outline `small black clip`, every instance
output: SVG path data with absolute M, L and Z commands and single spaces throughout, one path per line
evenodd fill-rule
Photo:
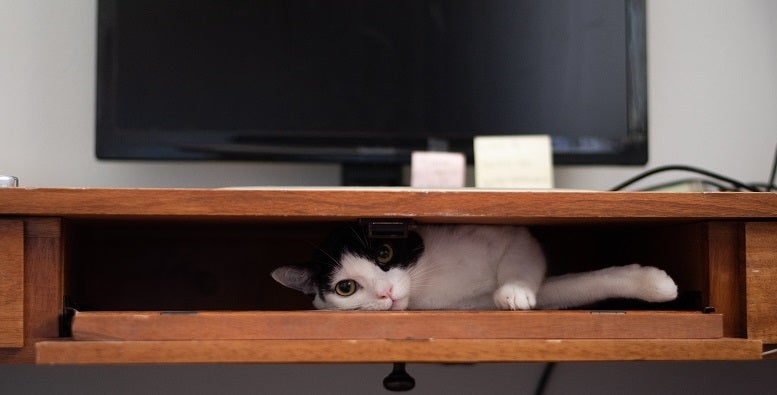
M 702 313 L 705 314 L 711 314 L 716 312 L 716 311 L 715 307 L 709 306 L 702 308 Z
M 412 220 L 400 219 L 360 219 L 359 222 L 361 226 L 365 227 L 368 238 L 387 239 L 394 239 L 407 238 L 409 231 L 409 229 L 413 222 Z

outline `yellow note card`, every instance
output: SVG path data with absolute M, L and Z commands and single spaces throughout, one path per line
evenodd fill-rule
M 546 189 L 553 188 L 553 170 L 551 137 L 546 135 L 524 135 L 520 136 L 476 136 L 474 142 L 475 166 L 475 186 L 481 188 L 509 188 L 532 189 Z

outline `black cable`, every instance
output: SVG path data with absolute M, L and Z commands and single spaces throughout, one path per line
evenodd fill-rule
M 777 186 L 775 186 L 775 178 L 777 175 L 777 147 L 775 147 L 775 154 L 772 165 L 771 172 L 769 179 L 767 183 L 767 187 L 766 191 L 777 191 Z
M 612 188 L 611 191 L 619 191 L 624 189 L 624 188 L 652 175 L 663 172 L 676 170 L 696 173 L 731 184 L 733 186 L 741 190 L 745 190 L 755 192 L 762 192 L 756 187 L 754 187 L 728 177 L 702 169 L 684 165 L 668 165 L 655 168 L 644 172 Z
M 544 395 L 548 382 L 553 371 L 556 365 L 557 364 L 553 362 L 548 362 L 545 366 L 541 375 L 534 393 L 536 395 Z
M 750 183 L 751 186 L 759 189 L 759 191 L 764 192 L 777 191 L 777 187 L 764 183 Z
M 664 188 L 668 188 L 675 184 L 684 183 L 690 183 L 698 181 L 702 182 L 702 187 L 709 186 L 714 188 L 719 191 L 731 191 L 735 190 L 732 186 L 721 183 L 714 180 L 705 179 L 701 180 L 697 179 L 682 179 L 675 181 L 671 181 L 664 184 L 660 184 L 652 187 L 650 190 L 661 190 Z M 756 187 L 756 185 L 751 184 L 751 186 Z

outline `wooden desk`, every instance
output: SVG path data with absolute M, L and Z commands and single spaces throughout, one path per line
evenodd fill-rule
M 0 361 L 54 363 L 278 362 L 424 362 L 761 359 L 762 346 L 777 342 L 777 194 L 735 193 L 672 194 L 665 193 L 516 192 L 467 190 L 437 191 L 402 189 L 279 189 L 242 190 L 146 189 L 42 189 L 0 188 Z M 425 223 L 530 224 L 547 249 L 552 271 L 576 271 L 639 262 L 664 268 L 680 286 L 681 300 L 674 304 L 633 308 L 609 307 L 607 311 L 544 312 L 378 312 L 373 315 L 311 311 L 305 298 L 272 282 L 268 274 L 273 268 L 305 259 L 323 236 L 339 223 L 363 218 L 403 218 Z M 64 312 L 66 307 L 77 308 L 92 325 L 121 328 L 125 319 L 153 317 L 132 336 L 104 331 L 85 338 L 71 337 L 72 324 Z M 365 331 L 345 333 L 301 330 L 326 322 L 340 325 L 355 319 Z M 714 307 L 715 314 L 702 313 L 705 307 Z M 175 337 L 159 337 L 159 333 L 176 333 Z

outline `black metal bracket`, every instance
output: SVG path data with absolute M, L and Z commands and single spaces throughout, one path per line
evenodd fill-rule
M 412 220 L 404 219 L 360 219 L 359 224 L 364 227 L 368 238 L 383 239 L 396 239 L 407 238 L 410 229 L 414 223 Z

